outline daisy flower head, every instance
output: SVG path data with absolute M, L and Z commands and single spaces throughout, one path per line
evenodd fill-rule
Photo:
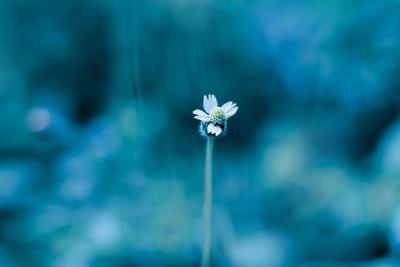
M 221 135 L 225 133 L 227 128 L 227 120 L 231 117 L 237 112 L 238 108 L 236 104 L 231 101 L 226 103 L 219 108 L 217 100 L 214 95 L 209 94 L 208 96 L 205 95 L 203 99 L 203 105 L 204 111 L 197 109 L 192 112 L 196 116 L 193 118 L 200 120 L 200 134 L 206 137 L 211 136 L 216 137 Z

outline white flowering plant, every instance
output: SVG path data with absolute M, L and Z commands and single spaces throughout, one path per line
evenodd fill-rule
M 200 131 L 201 135 L 207 138 L 205 165 L 204 180 L 204 201 L 203 205 L 204 219 L 204 237 L 202 258 L 201 263 L 201 267 L 210 267 L 210 257 L 212 238 L 212 181 L 212 164 L 213 142 L 214 138 L 222 135 L 226 133 L 227 125 L 227 120 L 233 116 L 237 112 L 238 108 L 236 104 L 231 101 L 226 103 L 220 107 L 215 96 L 211 94 L 203 96 L 203 105 L 204 111 L 197 109 L 193 111 L 194 118 L 200 120 Z

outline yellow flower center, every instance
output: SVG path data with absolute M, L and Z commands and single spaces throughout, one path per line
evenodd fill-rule
M 215 107 L 210 111 L 210 115 L 211 121 L 215 123 L 222 124 L 226 121 L 226 116 L 224 110 L 220 107 Z

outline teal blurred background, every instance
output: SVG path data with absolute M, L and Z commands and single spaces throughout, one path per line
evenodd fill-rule
M 212 256 L 212 267 L 355 267 L 400 267 L 400 2 L 396 0 L 338 0 L 316 1 L 272 0 L 107 0 L 70 1 L 0 0 L 0 11 L 0 267 L 170 267 L 199 266 L 202 240 L 202 222 L 203 178 L 205 140 L 198 134 L 198 121 L 193 119 L 192 110 L 202 107 L 202 94 L 214 93 L 221 104 L 232 100 L 238 104 L 239 111 L 230 121 L 228 135 L 216 141 L 214 160 L 214 234 Z

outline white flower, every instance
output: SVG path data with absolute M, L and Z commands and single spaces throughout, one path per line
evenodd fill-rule
M 226 128 L 227 119 L 231 117 L 237 112 L 238 108 L 235 103 L 231 102 L 231 101 L 226 103 L 219 108 L 217 100 L 214 95 L 209 94 L 208 97 L 204 95 L 203 101 L 203 105 L 205 112 L 199 109 L 194 110 L 193 114 L 197 115 L 194 118 L 201 121 L 201 129 L 203 134 L 205 130 L 206 131 L 205 135 L 218 136 L 223 133 Z

